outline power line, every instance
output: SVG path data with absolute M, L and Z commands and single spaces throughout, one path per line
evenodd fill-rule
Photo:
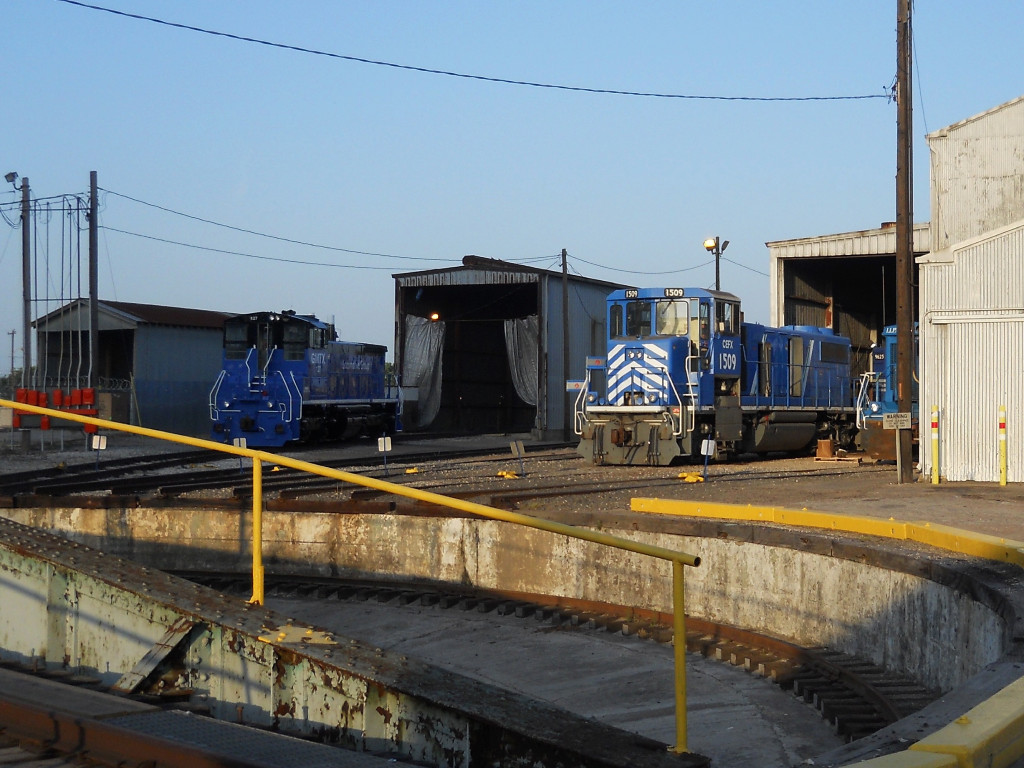
M 739 267 L 763 276 L 767 277 L 771 276 L 767 273 L 763 272 L 728 258 L 721 256 L 722 260 Z
M 503 84 L 597 94 L 670 99 L 761 102 L 791 102 L 889 99 L 889 93 L 853 95 L 821 96 L 796 96 L 788 97 L 700 95 L 618 90 L 536 82 L 478 75 L 377 60 L 330 52 L 239 35 L 122 11 L 73 0 L 58 0 L 67 4 L 166 26 L 280 49 L 366 64 L 422 73 Z
M 318 266 L 338 268 L 380 270 L 390 271 L 394 267 L 384 266 L 376 266 L 317 262 L 279 257 L 262 256 L 255 254 L 192 244 L 120 229 L 101 224 L 100 229 L 149 240 L 203 251 L 263 260 L 311 266 Z
M 370 252 L 302 241 L 295 239 L 263 233 L 249 229 L 230 225 L 188 214 L 107 189 L 100 188 L 103 192 L 188 219 L 238 232 L 266 238 L 291 244 L 350 254 L 403 260 L 424 261 L 451 262 L 451 259 L 401 256 L 383 253 Z
M 611 267 L 593 262 L 574 256 L 575 260 L 592 266 L 607 270 L 629 274 L 657 276 L 658 275 L 667 275 L 680 273 L 695 270 L 714 263 L 713 259 L 694 266 L 671 270 L 656 272 L 633 270 Z

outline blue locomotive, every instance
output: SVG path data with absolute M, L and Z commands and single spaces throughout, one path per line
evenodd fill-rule
M 362 435 L 391 434 L 401 428 L 401 390 L 385 381 L 385 346 L 338 341 L 334 326 L 312 316 L 286 311 L 245 314 L 227 319 L 224 329 L 223 367 L 210 392 L 209 403 L 213 440 L 229 442 L 243 437 L 249 447 L 279 447 L 293 441 L 338 440 Z
M 896 461 L 895 432 L 884 429 L 884 418 L 886 414 L 894 414 L 899 412 L 897 386 L 897 325 L 887 325 L 883 330 L 881 343 L 872 347 L 870 370 L 861 374 L 856 402 L 857 412 L 858 444 L 872 459 Z M 919 429 L 917 361 L 919 357 L 917 348 L 918 330 L 915 323 L 911 396 L 911 417 L 912 445 L 917 446 Z
M 742 321 L 740 300 L 730 293 L 692 288 L 618 289 L 607 298 L 607 358 L 589 358 L 585 382 L 579 382 L 574 415 L 575 431 L 580 436 L 579 453 L 599 464 L 669 465 L 677 457 L 697 459 L 709 456 L 728 458 L 740 453 L 795 452 L 807 449 L 817 439 L 833 438 L 842 447 L 853 446 L 856 417 L 850 369 L 851 341 L 825 328 L 797 326 L 774 328 Z

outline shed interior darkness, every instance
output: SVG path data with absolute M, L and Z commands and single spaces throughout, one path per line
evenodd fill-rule
M 446 328 L 442 361 L 442 383 L 440 411 L 427 430 L 469 433 L 494 433 L 527 432 L 533 428 L 538 408 L 526 403 L 516 393 L 508 363 L 504 333 L 504 320 L 538 314 L 538 287 L 535 283 L 453 286 L 428 286 L 403 288 L 401 298 L 404 313 L 424 317 L 436 312 Z
M 896 267 L 894 255 L 876 256 L 787 259 L 784 268 L 784 324 L 831 327 L 840 335 L 848 336 L 853 344 L 852 375 L 857 378 L 861 372 L 868 370 L 872 343 L 879 343 L 885 326 L 896 324 Z M 915 262 L 912 295 L 917 295 L 917 266 Z

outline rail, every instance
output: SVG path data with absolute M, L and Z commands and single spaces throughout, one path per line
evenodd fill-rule
M 701 563 L 698 556 L 544 519 L 504 510 L 326 467 L 289 457 L 188 436 L 0 399 L 0 407 L 9 408 L 22 413 L 31 413 L 248 458 L 253 462 L 252 526 L 253 530 L 253 593 L 249 602 L 262 605 L 264 601 L 264 569 L 262 559 L 262 465 L 264 461 L 332 479 L 435 504 L 490 519 L 524 526 L 664 560 L 671 562 L 673 569 L 673 616 L 676 744 L 669 748 L 675 753 L 687 752 L 686 670 L 685 665 L 684 566 L 696 567 Z

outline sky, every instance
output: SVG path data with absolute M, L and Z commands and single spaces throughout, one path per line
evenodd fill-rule
M 701 245 L 708 236 L 731 241 L 721 260 L 721 287 L 741 297 L 747 320 L 768 321 L 768 242 L 874 228 L 895 218 L 896 105 L 886 97 L 895 81 L 897 3 L 874 0 L 673 2 L 326 0 L 286 3 L 263 0 L 92 0 L 104 11 L 58 0 L 5 0 L 0 170 L 28 177 L 32 199 L 58 207 L 64 195 L 87 198 L 91 170 L 99 182 L 99 298 L 240 312 L 291 309 L 336 322 L 342 339 L 394 346 L 394 274 L 458 266 L 467 253 L 559 271 L 562 248 L 572 273 L 625 285 L 714 287 L 714 261 Z M 929 158 L 924 136 L 1024 94 L 1023 4 L 1016 0 L 980 3 L 923 2 L 914 8 L 914 220 L 929 219 Z M 89 240 L 55 211 L 34 224 L 37 317 L 88 290 L 71 268 Z M 10 370 L 13 336 L 15 369 L 22 359 L 21 192 L 0 181 L 0 375 Z M 166 23 L 127 17 L 110 10 L 146 16 Z

